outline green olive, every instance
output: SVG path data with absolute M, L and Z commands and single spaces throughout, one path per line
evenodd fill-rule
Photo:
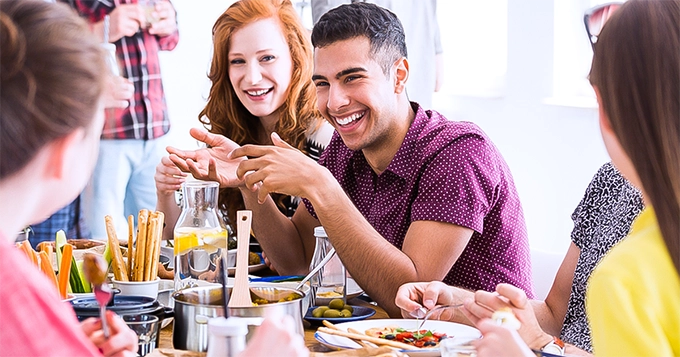
M 333 299 L 329 302 L 328 307 L 332 309 L 341 310 L 345 306 L 345 302 L 342 299 L 336 298 L 337 299 Z
M 344 310 L 349 310 L 351 314 L 352 312 L 353 314 L 353 307 L 350 305 L 343 305 L 345 306 L 341 309 Z
M 351 311 L 347 309 L 344 309 L 341 311 L 342 317 L 352 317 L 352 311 Z
M 328 309 L 323 313 L 323 317 L 328 318 L 335 318 L 342 317 L 342 313 L 338 310 L 332 309 Z
M 318 318 L 322 317 L 323 316 L 325 311 L 329 309 L 327 306 L 319 306 L 312 311 L 312 316 Z

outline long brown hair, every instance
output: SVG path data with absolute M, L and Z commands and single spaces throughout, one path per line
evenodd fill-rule
M 608 21 L 603 28 L 595 47 L 590 82 L 599 89 L 603 109 L 609 118 L 614 132 L 632 163 L 639 177 L 648 201 L 654 208 L 665 243 L 677 271 L 680 275 L 680 0 L 631 0 L 624 4 Z
M 90 34 L 86 24 L 66 4 L 51 4 L 39 1 L 0 1 L 0 102 L 0 179 L 4 179 L 25 167 L 45 145 L 70 133 L 79 127 L 88 128 L 92 124 L 105 83 L 105 77 L 100 74 L 108 72 L 103 52 L 97 40 Z
M 199 113 L 199 119 L 211 132 L 223 135 L 241 145 L 250 144 L 260 144 L 257 139 L 263 129 L 258 118 L 251 114 L 239 100 L 230 81 L 228 73 L 229 69 L 228 51 L 233 33 L 244 26 L 255 21 L 268 18 L 277 18 L 287 41 L 293 64 L 293 72 L 287 97 L 280 110 L 280 118 L 274 129 L 281 138 L 298 149 L 305 151 L 306 131 L 317 129 L 320 117 L 316 105 L 316 95 L 315 88 L 311 79 L 313 70 L 313 54 L 308 32 L 303 26 L 290 0 L 242 0 L 234 3 L 220 16 L 213 27 L 213 35 L 214 49 L 211 67 L 208 76 L 212 83 L 206 107 Z M 232 222 L 236 211 L 244 207 L 240 193 L 237 189 L 225 188 L 220 191 L 220 208 L 226 210 Z M 283 196 L 273 195 L 276 202 L 281 208 Z

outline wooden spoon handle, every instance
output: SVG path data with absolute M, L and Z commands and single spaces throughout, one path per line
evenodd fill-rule
M 235 277 L 234 285 L 228 306 L 233 307 L 245 307 L 252 306 L 252 302 L 248 285 L 248 266 L 249 242 L 252 218 L 252 211 L 246 210 L 237 211 L 237 253 Z

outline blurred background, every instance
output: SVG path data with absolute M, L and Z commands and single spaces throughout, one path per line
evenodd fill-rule
M 434 96 L 432 108 L 444 114 L 448 119 L 475 122 L 487 133 L 502 153 L 511 168 L 523 206 L 532 248 L 564 254 L 569 244 L 572 222 L 570 216 L 598 168 L 609 160 L 600 136 L 596 101 L 587 79 L 592 53 L 583 25 L 583 14 L 586 9 L 606 1 L 582 0 L 437 0 L 437 11 L 444 57 L 444 85 Z M 170 134 L 174 146 L 187 149 L 197 148 L 197 143 L 188 136 L 188 128 L 200 126 L 197 117 L 208 95 L 209 83 L 206 74 L 210 65 L 212 41 L 211 31 L 214 21 L 234 0 L 173 0 L 179 24 L 180 42 L 173 52 L 161 52 L 161 65 L 172 127 Z M 312 25 L 309 0 L 293 0 L 309 29 Z

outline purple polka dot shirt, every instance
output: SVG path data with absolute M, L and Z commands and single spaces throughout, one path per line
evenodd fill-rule
M 334 175 L 352 201 L 367 220 L 385 239 L 400 249 L 411 222 L 423 220 L 446 222 L 472 229 L 474 233 L 465 249 L 443 280 L 447 284 L 474 290 L 481 289 L 493 292 L 498 283 L 510 283 L 524 290 L 529 297 L 533 297 L 529 248 L 523 212 L 510 170 L 501 155 L 483 131 L 473 123 L 450 121 L 435 111 L 426 111 L 413 102 L 416 116 L 399 150 L 384 172 L 378 176 L 369 166 L 361 151 L 353 151 L 346 147 L 336 132 L 319 161 Z M 304 202 L 311 215 L 316 216 L 312 204 L 305 198 Z M 425 243 L 428 237 L 421 237 Z

